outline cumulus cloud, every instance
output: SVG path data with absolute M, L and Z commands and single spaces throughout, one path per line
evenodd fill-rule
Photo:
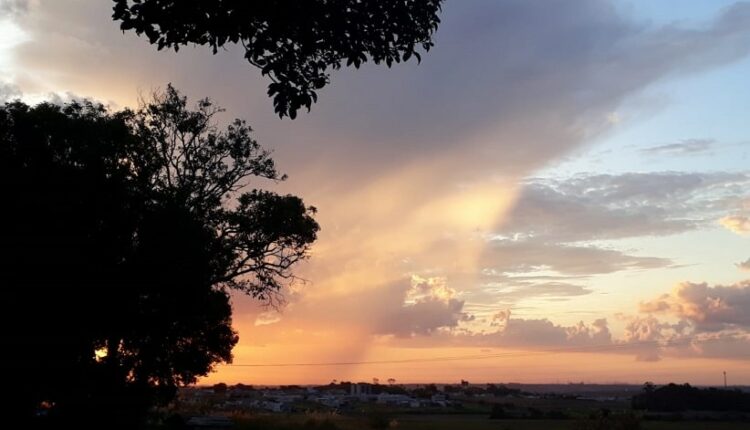
M 454 298 L 456 292 L 447 286 L 443 278 L 425 278 L 414 276 L 411 281 L 411 286 L 406 292 L 402 305 L 390 310 L 382 321 L 381 325 L 376 328 L 376 334 L 390 334 L 399 337 L 409 337 L 417 335 L 429 335 L 440 329 L 451 329 L 457 327 L 460 321 L 470 321 L 473 317 L 463 311 L 464 302 Z
M 606 319 L 598 319 L 589 324 L 582 322 L 569 326 L 556 324 L 547 318 L 536 319 L 512 318 L 510 310 L 500 310 L 493 318 L 493 326 L 495 330 L 491 332 L 481 332 L 459 331 L 452 333 L 442 333 L 434 339 L 439 344 L 457 346 L 491 347 L 536 350 L 542 349 L 583 350 L 611 346 L 613 341 Z
M 750 271 L 750 258 L 749 258 L 743 262 L 737 263 L 736 266 L 741 270 L 746 271 Z
M 588 325 L 582 322 L 572 326 L 564 326 L 555 324 L 547 319 L 534 319 L 508 318 L 499 330 L 495 333 L 485 335 L 484 342 L 499 347 L 522 348 L 546 348 L 595 346 L 603 346 L 611 343 L 611 335 L 608 328 L 606 319 L 599 319 Z
M 676 344 L 678 345 L 671 348 L 666 352 L 681 357 L 696 357 L 746 360 L 750 353 L 750 335 L 747 331 L 735 330 L 706 333 L 700 333 L 691 337 L 688 341 Z
M 460 322 L 469 320 L 471 316 L 461 311 L 465 302 L 453 299 L 446 301 L 427 299 L 413 304 L 407 305 L 394 309 L 391 313 L 387 314 L 381 326 L 376 329 L 376 334 L 390 334 L 400 337 L 408 337 L 418 335 L 429 335 L 439 329 L 444 328 L 455 328 Z
M 598 319 L 588 324 L 582 321 L 573 325 L 558 324 L 546 318 L 513 318 L 510 309 L 503 309 L 495 312 L 490 319 L 491 332 L 462 330 L 440 332 L 430 340 L 434 345 L 512 348 L 530 350 L 550 350 L 611 353 L 633 355 L 637 361 L 658 361 L 665 357 L 741 358 L 750 353 L 750 318 L 746 312 L 750 307 L 750 280 L 727 286 L 709 286 L 704 283 L 681 283 L 670 293 L 640 304 L 637 315 L 617 315 L 624 323 L 622 335 L 616 336 L 612 334 L 606 319 Z
M 745 215 L 734 215 L 730 216 L 726 216 L 720 219 L 719 222 L 722 226 L 729 230 L 739 234 L 750 234 L 750 217 Z
M 672 327 L 669 324 L 663 323 L 656 318 L 651 316 L 630 318 L 626 325 L 625 329 L 624 342 L 637 345 L 635 348 L 636 359 L 640 361 L 657 361 L 661 358 L 660 355 L 661 347 L 659 342 L 665 339 L 665 335 L 664 330 Z
M 641 149 L 640 152 L 648 155 L 669 156 L 692 155 L 702 154 L 710 150 L 716 143 L 714 139 L 687 139 L 679 142 L 655 146 L 647 148 Z
M 511 309 L 504 309 L 495 313 L 492 317 L 491 326 L 500 326 L 504 328 L 510 318 L 511 313 Z
M 745 280 L 729 286 L 716 285 L 711 287 L 706 283 L 698 283 L 684 282 L 676 286 L 671 293 L 663 295 L 657 299 L 641 303 L 640 308 L 641 312 L 669 314 L 692 323 L 697 331 L 702 332 L 707 331 L 712 332 L 731 329 L 737 329 L 750 330 L 750 280 Z

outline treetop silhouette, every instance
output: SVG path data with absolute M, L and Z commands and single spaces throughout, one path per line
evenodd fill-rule
M 440 21 L 438 15 L 443 0 L 412 0 L 392 1 L 370 0 L 275 0 L 257 1 L 233 0 L 213 1 L 191 0 L 114 0 L 113 19 L 121 22 L 121 29 L 143 34 L 160 49 L 167 48 L 178 50 L 181 46 L 192 44 L 209 46 L 214 52 L 228 44 L 242 44 L 247 61 L 271 79 L 267 94 L 272 97 L 276 114 L 294 119 L 301 106 L 309 109 L 317 99 L 317 92 L 330 82 L 329 70 L 352 65 L 357 68 L 369 60 L 377 64 L 385 63 L 389 67 L 395 62 L 407 61 L 411 58 L 421 59 L 418 46 L 427 52 L 433 45 L 432 37 Z

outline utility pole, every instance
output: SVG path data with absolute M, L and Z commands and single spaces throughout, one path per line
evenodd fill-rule
M 724 387 L 726 390 L 727 386 L 727 378 L 726 371 L 723 371 L 724 383 Z

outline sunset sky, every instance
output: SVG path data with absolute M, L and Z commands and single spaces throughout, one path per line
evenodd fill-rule
M 234 298 L 234 324 L 241 336 L 232 366 L 221 366 L 203 382 L 283 384 L 395 378 L 399 382 L 654 382 L 720 384 L 725 370 L 730 384 L 750 384 L 750 3 L 720 0 L 579 0 L 447 0 L 433 48 L 420 63 L 338 70 L 311 110 L 294 120 L 279 120 L 266 93 L 267 80 L 243 60 L 241 49 L 229 49 L 214 55 L 205 46 L 159 52 L 143 38 L 121 32 L 111 17 L 112 2 L 99 0 L 0 0 L 0 98 L 34 102 L 89 97 L 121 110 L 170 82 L 194 100 L 208 96 L 227 109 L 224 119 L 247 118 L 262 146 L 272 150 L 279 169 L 290 176 L 284 184 L 252 183 L 299 195 L 317 208 L 322 231 L 309 260 L 296 270 L 307 281 L 288 288 L 285 306 L 273 310 L 240 295 Z

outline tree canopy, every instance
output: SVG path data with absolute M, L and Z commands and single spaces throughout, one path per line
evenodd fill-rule
M 687 384 L 677 384 L 671 383 L 657 388 L 653 383 L 646 383 L 642 393 L 633 396 L 632 401 L 633 409 L 674 412 L 690 410 L 713 411 L 739 411 L 750 412 L 750 393 L 743 392 L 738 389 L 697 388 Z
M 192 110 L 185 99 L 171 86 L 138 109 L 113 112 L 86 100 L 61 106 L 45 103 L 32 107 L 18 101 L 0 106 L 0 182 L 3 191 L 0 275 L 6 309 L 2 318 L 3 365 L 10 370 L 8 384 L 15 390 L 10 407 L 24 419 L 42 413 L 81 427 L 88 423 L 106 427 L 133 428 L 150 405 L 172 399 L 179 385 L 193 383 L 220 362 L 231 362 L 231 350 L 239 338 L 231 325 L 230 291 L 240 291 L 262 300 L 272 301 L 286 282 L 293 279 L 292 265 L 305 258 L 318 230 L 313 211 L 297 197 L 251 187 L 251 179 L 282 180 L 268 152 L 252 139 L 250 127 L 240 119 L 220 129 L 214 116 L 221 111 L 205 98 Z
M 414 58 L 420 60 L 419 47 L 427 51 L 433 46 L 432 37 L 440 21 L 438 15 L 443 0 L 409 0 L 393 1 L 371 0 L 273 0 L 257 1 L 235 0 L 210 1 L 196 0 L 114 0 L 113 18 L 121 23 L 121 29 L 143 34 L 160 49 L 169 48 L 177 49 L 188 44 L 207 45 L 215 52 L 228 44 L 242 44 L 247 61 L 272 80 L 267 95 L 272 96 L 277 115 L 294 118 L 301 107 L 309 108 L 317 99 L 317 91 L 330 82 L 329 69 L 339 69 L 342 65 L 358 67 L 369 60 L 389 65 Z

